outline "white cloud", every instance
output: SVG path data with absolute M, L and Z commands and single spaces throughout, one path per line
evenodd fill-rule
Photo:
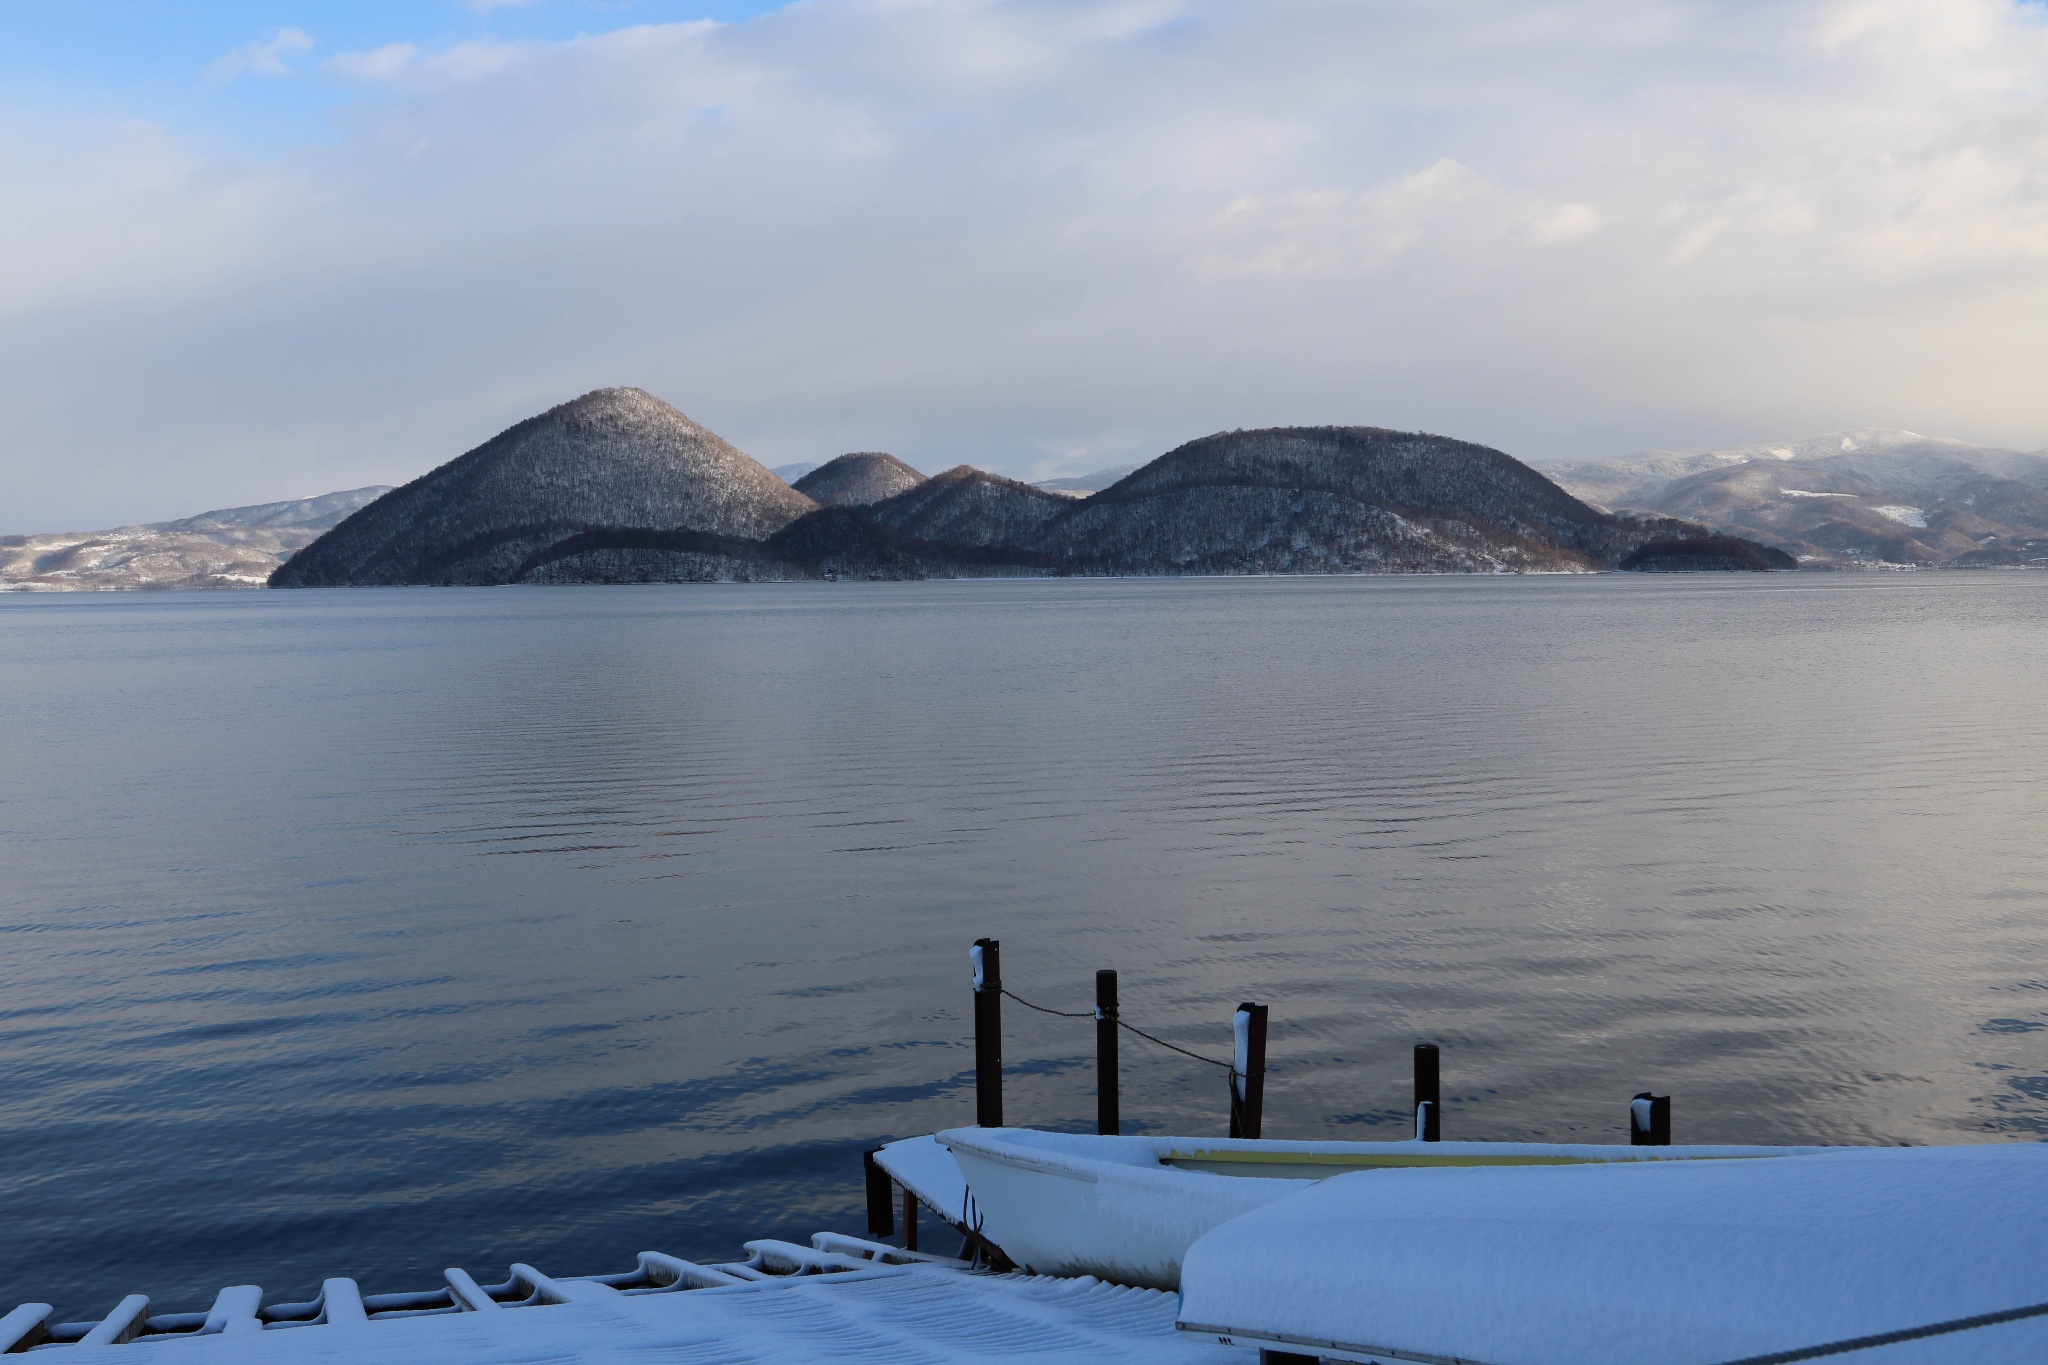
M 208 78 L 221 82 L 231 81 L 245 73 L 282 77 L 290 72 L 289 60 L 309 53 L 316 44 L 311 35 L 296 26 L 276 30 L 269 38 L 252 40 L 233 49 L 214 61 L 208 68 Z
M 329 60 L 363 90 L 337 141 L 256 166 L 200 153 L 163 130 L 74 128 L 54 145 L 46 118 L 0 127 L 0 358 L 16 381 L 0 394 L 9 530 L 161 517 L 295 490 L 408 478 L 528 412 L 602 382 L 649 386 L 771 464 L 884 447 L 928 467 L 1127 463 L 1217 427 L 1344 420 L 1440 430 L 1534 457 L 1762 439 L 1891 425 L 2034 448 L 2048 442 L 2037 377 L 2048 364 L 2048 40 L 2038 8 L 1993 0 L 1808 0 L 1703 6 L 1672 0 L 1477 0 L 1455 7 L 1204 0 L 813 0 L 744 25 L 650 25 L 556 43 L 396 46 Z
M 1587 204 L 1567 203 L 1541 215 L 1530 227 L 1531 238 L 1542 243 L 1561 243 L 1588 236 L 1599 229 L 1601 221 L 1598 211 Z
M 363 51 L 339 53 L 324 63 L 326 68 L 347 79 L 371 83 L 389 81 L 398 76 L 414 63 L 420 54 L 418 48 L 410 42 L 398 42 Z

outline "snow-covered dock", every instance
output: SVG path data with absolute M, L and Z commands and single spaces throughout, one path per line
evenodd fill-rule
M 151 1358 L 121 1349 L 141 1342 L 199 1365 L 362 1365 L 383 1359 L 487 1365 L 675 1361 L 679 1365 L 932 1365 L 1113 1360 L 1131 1365 L 1638 1365 L 1781 1365 L 1830 1357 L 1886 1365 L 2040 1365 L 2048 1350 L 2048 1144 L 1911 1149 L 1587 1148 L 1537 1144 L 1326 1143 L 1099 1137 L 974 1128 L 896 1142 L 872 1152 L 870 1219 L 892 1209 L 891 1180 L 982 1249 L 978 1265 L 869 1239 L 819 1233 L 809 1244 L 750 1241 L 746 1260 L 704 1265 L 649 1251 L 622 1274 L 553 1278 L 523 1263 L 490 1286 L 455 1268 L 433 1290 L 364 1295 L 352 1279 L 329 1279 L 313 1300 L 269 1303 L 256 1285 L 222 1289 L 209 1311 L 157 1315 L 135 1294 L 95 1321 L 52 1323 L 48 1304 L 26 1304 L 0 1319 L 0 1352 L 50 1350 L 118 1362 Z
M 155 1344 L 143 1359 L 188 1360 L 204 1365 L 391 1360 L 533 1365 L 539 1362 L 673 1360 L 688 1365 L 795 1365 L 821 1361 L 926 1365 L 992 1361 L 1111 1360 L 1140 1365 L 1246 1365 L 1250 1352 L 1176 1332 L 1174 1295 L 1092 1280 L 974 1272 L 966 1263 L 849 1237 L 819 1233 L 808 1248 L 780 1241 L 751 1242 L 744 1262 L 704 1265 L 646 1252 L 633 1272 L 557 1279 L 520 1264 L 503 1283 L 484 1287 L 462 1270 L 449 1270 L 443 1287 L 417 1293 L 362 1295 L 352 1280 L 330 1279 L 314 1301 L 264 1305 L 259 1287 L 222 1289 L 210 1312 L 151 1316 L 143 1296 L 131 1296 L 98 1321 L 50 1325 L 48 1304 L 26 1304 L 0 1319 L 0 1351 L 60 1351 L 66 1359 L 135 1362 L 126 1345 Z

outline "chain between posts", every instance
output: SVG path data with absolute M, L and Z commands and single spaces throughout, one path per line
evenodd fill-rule
M 1195 1060 L 1234 1072 L 1233 1063 L 1208 1057 L 1163 1040 L 1119 1018 L 1115 1022 L 1122 1028 L 1152 1043 Z M 1052 1009 L 1026 1000 L 1003 987 L 1001 994 L 1019 1004 L 1038 1012 L 1063 1018 L 1094 1019 L 1098 1017 L 1095 1011 L 1068 1012 Z

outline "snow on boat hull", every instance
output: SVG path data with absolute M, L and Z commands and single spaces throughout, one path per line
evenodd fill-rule
M 951 1151 L 970 1191 L 969 1222 L 1019 1266 L 1043 1274 L 1095 1276 L 1118 1283 L 1164 1288 L 1178 1288 L 1183 1257 L 1198 1238 L 1224 1222 L 1301 1192 L 1305 1183 L 1353 1172 L 1407 1168 L 1517 1167 L 1785 1156 L 1829 1149 L 1770 1147 L 1626 1147 L 1579 1144 L 1258 1141 L 1190 1138 L 1114 1137 L 1049 1133 L 1026 1129 L 965 1128 L 940 1132 L 936 1140 Z

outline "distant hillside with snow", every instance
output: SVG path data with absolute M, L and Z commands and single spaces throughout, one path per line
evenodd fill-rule
M 213 510 L 177 520 L 97 531 L 0 536 L 0 591 L 79 591 L 187 588 L 242 588 L 262 586 L 282 562 L 356 510 L 391 490 L 380 485 L 292 500 Z
M 1832 433 L 1794 442 L 1693 452 L 1649 451 L 1611 459 L 1546 465 L 1545 471 L 1570 491 L 1607 508 L 1681 517 L 1781 548 L 1813 567 L 1942 567 L 2048 566 L 2048 452 L 2025 453 L 1899 430 L 1867 429 Z
M 1127 465 L 1102 469 L 1089 474 L 1038 481 L 1033 486 L 1042 489 L 1072 496 L 1081 497 L 1106 489 L 1137 470 L 1138 465 Z

